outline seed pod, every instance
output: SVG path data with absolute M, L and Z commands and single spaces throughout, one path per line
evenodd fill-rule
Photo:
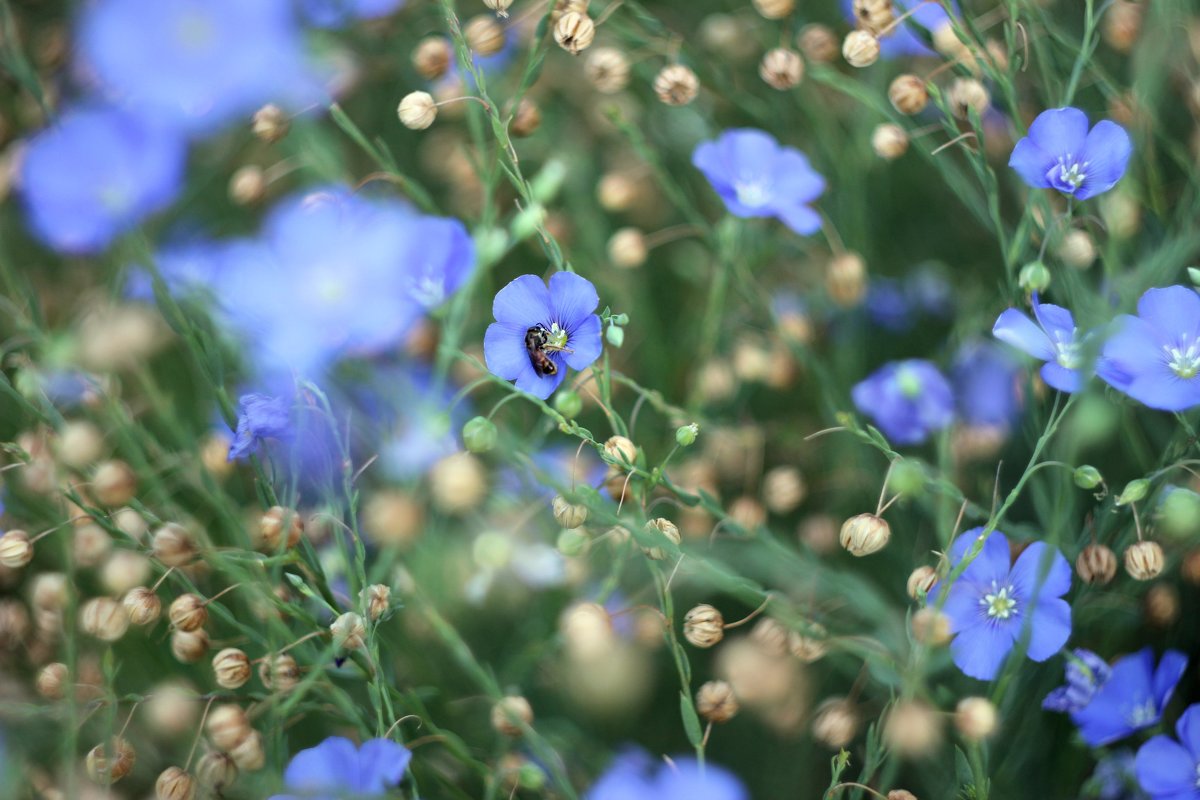
M 990 737 L 996 730 L 998 718 L 997 708 L 985 697 L 966 697 L 958 702 L 954 717 L 954 722 L 958 731 L 965 739 L 976 742 Z
M 446 74 L 449 69 L 453 55 L 452 45 L 446 37 L 434 35 L 422 39 L 412 53 L 412 62 L 417 72 L 424 78 L 428 80 L 434 80 Z
M 445 513 L 452 514 L 468 511 L 478 506 L 487 494 L 487 475 L 479 459 L 468 453 L 462 452 L 450 455 L 437 462 L 430 471 L 430 494 L 434 507 Z
M 136 476 L 128 464 L 119 460 L 110 460 L 100 464 L 93 475 L 91 485 L 91 494 L 99 504 L 111 508 L 128 505 L 135 495 L 137 488 Z
M 491 726 L 498 732 L 506 736 L 514 738 L 522 735 L 523 731 L 518 721 L 522 722 L 527 726 L 533 723 L 533 710 L 528 701 L 522 696 L 507 696 L 493 706 L 491 713 Z
M 242 686 L 249 680 L 251 673 L 251 664 L 247 655 L 238 648 L 227 648 L 220 651 L 213 657 L 212 664 L 215 680 L 220 687 L 227 689 L 236 689 Z
M 257 771 L 265 765 L 265 753 L 263 747 L 261 734 L 256 730 L 251 730 L 248 735 L 234 746 L 227 754 L 239 770 L 249 772 Z
M 152 567 L 150 560 L 139 552 L 126 549 L 116 549 L 102 566 L 100 573 L 100 581 L 109 594 L 122 595 L 150 579 Z
M 196 548 L 191 536 L 183 526 L 173 523 L 167 523 L 158 529 L 154 534 L 152 540 L 152 550 L 155 558 L 168 567 L 179 567 L 184 566 L 191 562 L 196 556 Z
M 765 505 L 772 513 L 782 515 L 792 512 L 802 503 L 808 491 L 802 475 L 797 468 L 789 466 L 781 466 L 772 469 L 764 475 L 762 492 Z
M 238 774 L 237 765 L 224 752 L 210 751 L 201 757 L 196 767 L 196 776 L 199 784 L 219 796 L 221 792 L 235 782 Z
M 609 260 L 617 267 L 625 269 L 640 267 L 645 263 L 648 255 L 648 248 L 643 233 L 635 227 L 626 227 L 616 231 L 608 241 L 606 249 Z
M 503 18 L 508 16 L 508 10 L 512 4 L 512 0 L 484 0 L 484 5 L 495 12 L 499 17 Z
M 195 793 L 195 783 L 191 775 L 180 767 L 170 766 L 161 773 L 156 781 L 155 788 L 157 800 L 193 800 Z
M 924 565 L 916 568 L 910 575 L 906 584 L 906 590 L 909 597 L 919 601 L 924 600 L 929 591 L 938 580 L 937 571 L 932 567 Z
M 794 8 L 794 0 L 753 0 L 753 5 L 756 11 L 762 16 L 767 19 L 775 20 L 784 18 L 792 12 Z
M 571 503 L 560 495 L 556 495 L 552 502 L 552 508 L 555 519 L 560 526 L 567 529 L 573 529 L 581 527 L 586 522 L 588 515 L 587 505 Z
M 900 789 L 889 791 L 886 797 L 886 800 L 917 800 L 917 797 L 907 790 Z
M 266 143 L 274 143 L 280 141 L 288 134 L 290 127 L 290 119 L 286 112 L 278 106 L 273 104 L 266 104 L 254 113 L 252 123 L 252 130 L 255 136 Z
M 53 662 L 42 668 L 37 675 L 35 687 L 39 695 L 49 700 L 61 700 L 64 696 L 68 678 L 68 668 L 66 664 L 58 662 Z
M 391 589 L 387 586 L 380 584 L 373 584 L 362 589 L 362 604 L 365 608 L 369 619 L 373 621 L 380 620 L 390 607 L 390 601 Z
M 304 531 L 304 519 L 296 510 L 278 506 L 274 506 L 262 515 L 259 525 L 259 543 L 258 550 L 266 552 L 276 552 L 281 548 L 286 535 L 286 547 L 290 548 L 294 547 L 299 543 Z
M 916 641 L 932 646 L 943 646 L 949 643 L 952 636 L 949 617 L 934 606 L 927 606 L 918 610 L 912 615 L 910 623 L 912 634 Z
M 172 631 L 171 638 L 171 648 L 173 656 L 182 663 L 196 663 L 203 659 L 209 647 L 209 636 L 202 628 L 193 631 L 176 630 Z
M 509 125 L 509 130 L 512 136 L 522 138 L 530 136 L 537 131 L 541 124 L 542 118 L 540 108 L 536 102 L 526 96 L 520 101 Z
M 1114 578 L 1117 568 L 1117 559 L 1113 551 L 1105 545 L 1093 544 L 1085 547 L 1080 553 L 1075 562 L 1076 572 L 1085 583 L 1104 585 L 1110 582 Z
M 60 612 L 64 610 L 69 601 L 72 590 L 67 578 L 63 573 L 49 572 L 42 572 L 35 577 L 30 595 L 32 604 L 36 610 L 56 612 Z
M 0 564 L 10 569 L 18 569 L 22 568 L 32 561 L 34 554 L 34 547 L 28 534 L 21 530 L 11 530 L 0 536 Z
M 207 623 L 208 615 L 205 599 L 193 593 L 185 593 L 176 598 L 170 605 L 168 609 L 168 618 L 172 626 L 180 631 L 193 632 L 203 627 Z
M 595 23 L 584 13 L 572 11 L 562 15 L 555 24 L 554 31 L 554 37 L 557 44 L 572 55 L 577 55 L 591 44 L 595 35 Z
M 737 714 L 740 708 L 731 685 L 724 681 L 716 680 L 707 682 L 701 685 L 696 694 L 695 702 L 697 711 L 702 718 L 711 723 L 720 724 L 727 722 Z
M 205 725 L 206 732 L 210 740 L 217 749 L 226 752 L 232 749 L 238 743 L 250 735 L 251 729 L 249 720 L 244 710 L 239 705 L 227 704 L 213 707 L 207 717 Z
M 877 156 L 885 160 L 893 160 L 903 155 L 908 149 L 909 139 L 907 133 L 900 126 L 890 123 L 884 123 L 877 126 L 872 133 L 871 146 Z
M 825 280 L 826 290 L 832 300 L 840 307 L 847 308 L 857 305 L 865 296 L 867 288 L 867 274 L 865 261 L 857 252 L 847 251 L 836 255 L 828 264 Z
M 699 81 L 695 73 L 689 68 L 680 64 L 674 64 L 664 67 L 657 75 L 653 84 L 654 90 L 660 101 L 667 105 L 680 106 L 689 104 L 696 98 L 699 88 Z
M 1151 541 L 1139 541 L 1125 550 L 1124 557 L 1125 569 L 1130 576 L 1137 580 L 1150 580 L 1158 576 L 1163 570 L 1165 559 L 1164 552 L 1158 543 Z
M 161 614 L 161 600 L 151 588 L 139 586 L 132 589 L 124 595 L 122 604 L 131 623 L 141 626 L 150 625 L 156 622 Z
M 491 15 L 483 14 L 471 18 L 462 29 L 469 48 L 481 56 L 489 56 L 494 55 L 504 48 L 505 38 L 503 27 Z
M 136 761 L 136 752 L 127 740 L 120 737 L 113 737 L 107 746 L 103 744 L 95 746 L 86 756 L 86 770 L 92 781 L 102 785 L 109 785 L 128 775 Z
M 888 94 L 889 100 L 894 108 L 900 113 L 910 115 L 919 113 L 925 109 L 928 103 L 928 93 L 925 81 L 916 75 L 910 74 L 902 74 L 894 79 L 889 87 Z
M 722 614 L 713 606 L 705 604 L 701 604 L 689 610 L 684 618 L 683 631 L 685 639 L 694 646 L 701 648 L 709 648 L 721 641 L 724 635 L 724 623 Z
M 119 602 L 107 597 L 91 598 L 81 606 L 79 617 L 80 628 L 87 634 L 103 641 L 112 642 L 119 640 L 128 630 L 129 619 Z
M 1178 621 L 1180 614 L 1180 599 L 1178 591 L 1170 583 L 1160 582 L 1150 587 L 1143 599 L 1143 610 L 1146 621 L 1152 626 L 1162 629 L 1169 628 Z
M 414 130 L 423 130 L 429 128 L 436 119 L 438 108 L 434 99 L 429 93 L 422 91 L 415 91 L 406 95 L 399 104 L 397 110 L 398 118 L 405 127 Z
M 842 547 L 853 555 L 860 557 L 872 554 L 882 549 L 890 540 L 890 527 L 884 519 L 873 514 L 865 513 L 850 518 L 843 523 L 839 536 L 839 541 Z
M 769 617 L 760 620 L 751 631 L 750 638 L 755 644 L 766 653 L 773 656 L 782 657 L 788 653 L 789 630 L 776 620 Z
M 878 60 L 880 53 L 880 44 L 876 36 L 866 30 L 856 30 L 849 33 L 843 41 L 842 54 L 847 63 L 856 68 L 863 68 L 871 65 Z
M 259 669 L 259 677 L 265 688 L 273 691 L 282 692 L 288 692 L 297 685 L 301 677 L 299 666 L 293 657 L 286 653 L 279 653 L 260 662 Z
M 984 114 L 990 104 L 990 94 L 981 82 L 972 78 L 956 78 L 947 92 L 947 99 L 955 116 L 967 120 L 970 111 L 974 111 L 980 115 Z
M 348 612 L 337 617 L 330 627 L 334 644 L 338 649 L 347 650 L 357 650 L 364 646 L 366 633 L 364 623 L 361 617 L 356 613 Z
M 853 0 L 853 13 L 859 27 L 880 37 L 895 21 L 895 11 L 892 0 Z
M 585 61 L 584 68 L 586 77 L 599 92 L 606 94 L 614 94 L 620 92 L 628 85 L 630 74 L 630 65 L 623 51 L 612 47 L 600 47 L 589 53 Z
M 103 435 L 94 424 L 86 420 L 72 420 L 65 425 L 59 435 L 56 449 L 59 460 L 66 466 L 75 470 L 82 470 L 99 459 L 103 454 L 105 448 Z
M 1078 270 L 1088 269 L 1095 261 L 1097 257 L 1096 245 L 1088 231 L 1073 229 L 1064 233 L 1055 250 L 1056 254 L 1065 265 Z M 1118 505 L 1127 504 L 1118 498 Z
M 803 76 L 803 62 L 799 54 L 787 48 L 780 47 L 768 51 L 764 56 L 759 65 L 759 74 L 763 81 L 773 88 L 781 91 L 793 88 L 799 84 Z
M 806 632 L 788 631 L 788 648 L 792 655 L 806 663 L 814 663 L 820 659 L 826 654 L 828 647 L 828 638 L 826 629 L 821 624 L 814 622 L 808 622 Z
M 266 193 L 267 183 L 265 171 L 257 165 L 245 165 L 236 170 L 231 177 L 228 186 L 228 195 L 235 204 L 245 206 L 254 204 L 262 200 Z
M 112 537 L 102 528 L 98 525 L 87 521 L 75 528 L 72 541 L 73 554 L 77 567 L 88 568 L 97 567 L 103 563 L 112 551 L 113 543 Z
M 814 739 L 832 749 L 839 750 L 847 746 L 858 733 L 860 722 L 859 714 L 852 703 L 841 697 L 834 697 L 826 700 L 816 709 L 812 724 L 812 732 Z
M 681 537 L 678 527 L 672 522 L 664 518 L 655 518 L 645 524 L 644 529 L 648 531 L 656 530 L 664 535 L 675 545 L 680 545 Z M 641 546 L 643 553 L 653 560 L 662 560 L 666 558 L 668 553 L 664 548 L 657 546 Z
M 902 757 L 918 757 L 929 753 L 940 743 L 942 732 L 941 715 L 926 703 L 918 700 L 900 700 L 890 709 L 885 718 L 883 726 L 883 738 L 888 747 Z
M 806 60 L 812 63 L 828 63 L 834 60 L 837 56 L 839 49 L 838 41 L 835 34 L 828 26 L 818 23 L 813 23 L 803 27 L 797 36 L 797 45 Z

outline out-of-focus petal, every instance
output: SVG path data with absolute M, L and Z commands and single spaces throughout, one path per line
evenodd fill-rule
M 1044 330 L 1022 312 L 1010 308 L 1001 313 L 993 328 L 993 335 L 998 339 L 1019 349 L 1027 354 L 1044 361 L 1051 361 L 1056 357 L 1052 343 Z
M 990 680 L 994 678 L 1003 662 L 1013 646 L 1013 633 L 1016 627 L 1011 625 L 1000 625 L 984 622 L 960 631 L 951 644 L 951 650 L 954 662 L 966 675 L 982 680 Z
M 1026 184 L 1034 188 L 1051 188 L 1047 175 L 1056 162 L 1055 157 L 1045 152 L 1027 136 L 1017 142 L 1010 157 L 1009 166 L 1014 169 Z
M 1066 601 L 1056 597 L 1050 597 L 1043 595 L 1033 608 L 1030 623 L 1030 636 L 1027 653 L 1028 657 L 1035 662 L 1045 661 L 1061 650 L 1069 638 L 1071 631 L 1071 608 Z
M 300 792 L 311 792 L 323 790 L 336 790 L 356 785 L 357 749 L 349 739 L 334 736 L 328 738 L 315 747 L 300 751 L 294 756 L 284 772 L 284 784 L 290 790 Z
M 1200 295 L 1193 289 L 1182 286 L 1168 286 L 1170 287 L 1148 289 L 1138 301 L 1138 316 L 1167 337 L 1174 339 L 1182 335 L 1193 341 L 1200 339 Z
M 1148 740 L 1138 751 L 1135 761 L 1135 771 L 1141 788 L 1155 798 L 1185 798 L 1195 797 L 1196 763 L 1186 748 L 1165 736 L 1159 735 Z
M 355 787 L 357 791 L 364 793 L 381 793 L 397 785 L 403 776 L 412 758 L 412 753 L 404 746 L 388 739 L 372 739 L 363 743 L 358 752 L 358 782 Z

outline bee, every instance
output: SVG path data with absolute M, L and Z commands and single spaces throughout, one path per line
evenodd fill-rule
M 542 376 L 553 376 L 557 374 L 558 366 L 547 354 L 553 352 L 574 352 L 568 348 L 549 344 L 550 332 L 543 325 L 539 324 L 528 329 L 525 336 L 525 344 L 531 363 L 538 374 Z

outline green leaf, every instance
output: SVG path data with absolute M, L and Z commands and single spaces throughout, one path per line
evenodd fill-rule
M 700 721 L 690 697 L 682 691 L 680 697 L 681 714 L 685 730 L 689 740 L 693 746 L 699 746 L 703 739 L 703 733 Z

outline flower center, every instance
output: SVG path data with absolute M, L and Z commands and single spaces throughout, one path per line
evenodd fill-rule
M 556 322 L 552 324 L 549 332 L 549 336 L 547 341 L 548 349 L 565 350 L 569 337 L 569 333 Z
M 1127 721 L 1130 726 L 1134 728 L 1142 728 L 1153 724 L 1157 721 L 1158 713 L 1152 698 L 1145 698 L 1147 699 L 1135 703 L 1129 711 L 1127 715 Z
M 1056 166 L 1052 168 L 1051 182 L 1059 189 L 1066 192 L 1073 192 L 1081 186 L 1086 178 L 1086 170 L 1090 162 L 1078 162 L 1069 153 L 1059 158 Z M 1052 174 L 1056 171 L 1056 175 Z
M 1056 332 L 1054 345 L 1057 363 L 1064 368 L 1074 370 L 1079 368 L 1082 364 L 1082 359 L 1080 351 L 1080 344 L 1075 340 L 1076 329 L 1072 329 L 1070 336 L 1065 341 L 1061 332 Z
M 1168 365 L 1174 374 L 1183 379 L 1191 379 L 1200 374 L 1200 341 L 1188 341 L 1189 336 L 1185 333 L 1175 347 L 1164 346 L 1163 349 L 1168 359 Z
M 979 603 L 986 609 L 987 615 L 992 619 L 1005 620 L 1016 614 L 1017 600 L 1012 596 L 1013 586 L 998 587 L 993 582 L 993 591 L 983 596 Z
M 739 203 L 750 208 L 760 208 L 766 205 L 771 199 L 771 195 L 764 179 L 739 181 L 734 184 L 737 197 Z
M 900 369 L 896 374 L 896 379 L 897 385 L 901 393 L 907 398 L 914 399 L 921 394 L 922 387 L 920 377 L 913 371 L 906 369 Z

